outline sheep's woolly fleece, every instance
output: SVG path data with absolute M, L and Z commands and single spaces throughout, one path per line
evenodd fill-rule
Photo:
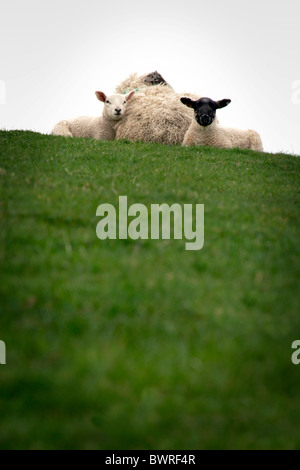
M 101 116 L 92 118 L 88 116 L 82 116 L 80 117 L 61 121 L 55 125 L 51 132 L 52 135 L 58 135 L 67 137 L 71 137 L 92 138 L 99 140 L 114 140 L 115 137 L 114 122 L 104 118 Z
M 136 90 L 135 94 L 128 104 L 126 114 L 121 121 L 116 124 L 116 139 L 127 139 L 131 141 L 140 141 L 160 143 L 170 145 L 182 143 L 186 132 L 194 118 L 194 111 L 182 104 L 180 100 L 181 96 L 187 96 L 195 100 L 200 98 L 200 96 L 187 93 L 181 94 L 176 93 L 170 86 L 161 84 L 154 86 L 147 86 L 143 81 L 143 77 L 139 77 L 136 73 L 131 75 L 116 88 L 116 93 L 127 93 L 132 90 Z
M 242 130 L 233 128 L 223 127 L 219 125 L 214 121 L 210 126 L 204 127 L 201 126 L 194 120 L 191 125 L 186 134 L 182 145 L 186 146 L 195 145 L 204 145 L 222 148 L 241 148 L 250 149 L 262 152 L 263 148 L 260 136 L 255 130 Z

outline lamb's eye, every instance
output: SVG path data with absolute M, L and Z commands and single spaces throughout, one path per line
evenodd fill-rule
M 125 100 L 123 104 L 126 104 L 126 100 Z
M 108 99 L 106 102 L 107 104 L 111 104 L 111 103 Z

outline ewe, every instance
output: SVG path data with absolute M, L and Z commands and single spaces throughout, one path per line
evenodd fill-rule
M 136 94 L 128 105 L 128 111 L 125 117 L 121 121 L 116 124 L 116 139 L 127 139 L 131 141 L 140 141 L 160 143 L 170 145 L 177 144 L 181 144 L 184 138 L 185 134 L 193 119 L 193 110 L 183 107 L 180 101 L 181 94 L 176 93 L 157 71 L 140 77 L 136 74 L 132 74 L 116 88 L 116 92 L 121 93 L 126 93 L 131 90 L 136 90 Z M 198 95 L 186 94 L 194 99 L 199 99 Z
M 125 114 L 127 103 L 135 93 L 135 90 L 125 95 L 123 94 L 115 94 L 107 97 L 103 92 L 97 91 L 95 93 L 98 100 L 104 103 L 104 106 L 102 116 L 98 117 L 94 117 L 84 116 L 62 121 L 55 125 L 51 132 L 52 135 L 56 135 L 74 137 L 88 137 L 100 140 L 113 140 L 116 134 L 115 125 Z
M 229 99 L 225 99 L 218 101 L 214 101 L 209 98 L 201 98 L 195 101 L 187 97 L 182 97 L 181 102 L 190 108 L 194 109 L 195 117 L 185 135 L 182 145 L 186 146 L 193 145 L 204 145 L 225 148 L 232 148 L 234 147 L 252 149 L 258 151 L 263 151 L 261 139 L 258 133 L 253 130 L 242 130 L 223 127 L 216 122 L 216 110 L 227 106 L 232 101 Z
M 116 93 L 125 93 L 133 89 L 139 91 L 146 87 L 156 86 L 160 84 L 172 88 L 168 82 L 164 79 L 158 71 L 155 71 L 150 73 L 144 74 L 140 76 L 136 73 L 132 74 L 120 83 L 116 88 Z

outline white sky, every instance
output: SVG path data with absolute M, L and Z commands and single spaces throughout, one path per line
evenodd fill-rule
M 0 0 L 0 128 L 13 129 L 29 129 L 48 134 L 57 121 L 70 117 L 101 114 L 102 106 L 96 99 L 94 91 L 99 90 L 111 95 L 119 82 L 133 72 L 144 73 L 156 70 L 179 92 L 193 92 L 215 99 L 230 98 L 233 102 L 217 114 L 223 125 L 244 128 L 254 128 L 261 134 L 265 151 L 300 154 L 300 0 L 288 0 L 276 3 L 272 0 L 149 0 L 145 1 L 129 0 L 104 1 L 100 0 Z

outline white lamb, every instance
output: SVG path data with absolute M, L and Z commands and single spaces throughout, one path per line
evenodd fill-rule
M 216 122 L 216 110 L 226 106 L 232 101 L 229 99 L 225 99 L 218 101 L 214 101 L 209 98 L 201 98 L 195 101 L 187 97 L 182 97 L 181 102 L 190 108 L 194 109 L 195 117 L 185 135 L 182 145 L 186 146 L 195 145 L 204 145 L 223 148 L 244 148 L 259 151 L 263 151 L 262 141 L 258 133 L 253 130 L 243 130 L 223 127 Z
M 114 94 L 107 97 L 103 92 L 97 91 L 95 93 L 98 100 L 104 103 L 104 106 L 102 116 L 96 117 L 84 116 L 61 121 L 55 125 L 51 132 L 52 135 L 57 135 L 69 137 L 88 137 L 100 140 L 114 140 L 116 133 L 115 124 L 125 115 L 127 103 L 136 91 L 132 91 L 126 95 L 122 94 Z

